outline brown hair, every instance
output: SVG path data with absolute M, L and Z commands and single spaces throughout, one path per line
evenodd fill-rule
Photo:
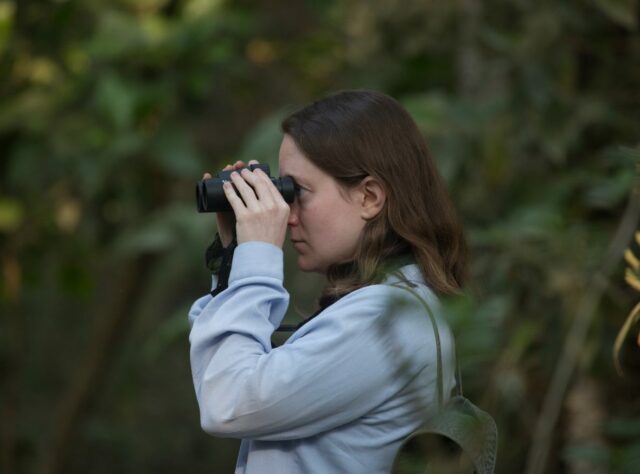
M 412 252 L 427 284 L 436 292 L 442 294 L 454 294 L 460 291 L 466 276 L 468 253 L 463 231 L 443 181 L 432 158 L 424 138 L 408 112 L 394 99 L 377 91 L 350 90 L 338 92 L 312 103 L 284 119 L 282 123 L 282 131 L 290 136 L 306 157 L 345 188 L 356 186 L 366 176 L 372 176 L 383 185 L 387 198 L 382 211 L 365 225 L 353 261 L 346 264 L 334 264 L 327 269 L 327 284 L 322 297 L 338 297 L 356 289 L 380 281 L 385 262 L 398 255 Z

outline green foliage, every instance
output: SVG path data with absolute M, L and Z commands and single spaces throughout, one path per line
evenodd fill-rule
M 462 1 L 236 2 L 193 0 L 1 1 L 0 6 L 0 313 L 0 378 L 3 413 L 1 448 L 9 472 L 31 472 L 53 465 L 59 472 L 229 472 L 235 461 L 235 444 L 210 439 L 200 432 L 189 372 L 185 305 L 209 289 L 202 254 L 214 231 L 213 217 L 195 213 L 192 187 L 205 171 L 214 172 L 228 162 L 253 158 L 277 165 L 280 118 L 294 107 L 338 88 L 375 87 L 396 96 L 409 109 L 427 138 L 465 224 L 473 254 L 470 284 L 463 298 L 446 302 L 457 338 L 466 396 L 495 417 L 501 433 L 497 472 L 523 472 L 533 427 L 569 326 L 582 299 L 593 290 L 591 280 L 616 229 L 634 182 L 640 151 L 637 132 L 640 103 L 637 68 L 640 45 L 636 0 L 581 2 L 476 2 Z M 637 386 L 638 351 L 628 343 L 621 359 L 627 378 L 616 377 L 610 355 L 615 335 L 638 296 L 625 287 L 621 265 L 611 280 L 574 376 L 595 378 L 602 401 L 582 410 L 603 413 L 592 439 L 576 439 L 569 428 L 578 422 L 568 410 L 556 433 L 548 472 L 563 472 L 579 461 L 613 472 L 634 472 L 639 450 L 633 424 L 640 414 L 627 397 Z M 287 281 L 294 301 L 287 318 L 297 321 L 296 307 L 309 311 L 321 281 L 296 273 L 292 250 L 286 246 Z M 84 367 L 93 367 L 92 383 L 83 391 Z

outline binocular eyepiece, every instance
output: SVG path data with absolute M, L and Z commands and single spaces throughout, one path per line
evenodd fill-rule
M 223 183 L 226 181 L 232 182 L 230 176 L 233 171 L 222 171 L 214 177 L 209 179 L 199 181 L 196 185 L 196 200 L 198 212 L 215 212 L 232 211 L 232 208 L 226 197 L 223 188 Z M 289 176 L 281 177 L 271 177 L 268 164 L 253 164 L 248 166 L 248 169 L 252 171 L 258 167 L 269 176 L 272 182 L 281 194 L 287 203 L 292 203 L 295 199 L 297 188 L 298 187 L 293 178 Z M 234 185 L 234 190 L 240 195 Z M 235 170 L 239 172 L 242 168 Z

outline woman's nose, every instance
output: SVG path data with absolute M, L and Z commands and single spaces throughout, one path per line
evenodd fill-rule
M 294 200 L 294 202 L 290 204 L 290 211 L 287 223 L 290 226 L 294 226 L 298 224 L 299 222 L 298 213 L 298 209 L 297 200 Z

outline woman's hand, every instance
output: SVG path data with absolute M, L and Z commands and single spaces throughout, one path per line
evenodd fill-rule
M 221 242 L 224 248 L 229 246 L 233 239 L 233 231 L 236 224 L 236 220 L 233 211 L 216 212 L 217 226 L 218 232 L 220 236 Z M 233 165 L 229 164 L 223 168 L 223 171 L 229 171 L 242 168 L 246 166 L 244 162 L 239 160 Z M 211 173 L 205 173 L 202 179 L 208 179 L 212 178 Z M 250 163 L 257 163 L 254 159 Z
M 237 194 L 230 182 L 225 182 L 223 187 L 225 194 L 235 213 L 236 225 L 236 233 L 238 244 L 249 241 L 262 241 L 271 243 L 281 248 L 284 242 L 290 209 L 288 205 L 269 177 L 262 170 L 258 169 L 251 171 L 244 169 L 239 173 L 234 171 L 231 175 L 231 179 L 242 199 Z M 250 164 L 258 162 L 251 160 Z

